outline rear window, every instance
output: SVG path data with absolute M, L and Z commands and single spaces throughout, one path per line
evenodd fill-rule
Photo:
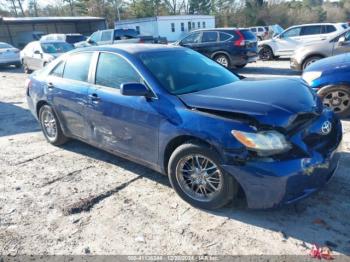
M 256 40 L 256 37 L 250 30 L 246 29 L 242 29 L 244 30 L 239 30 L 241 34 L 242 34 L 246 41 L 247 40 Z
M 82 35 L 67 35 L 66 38 L 66 42 L 72 44 L 79 42 L 87 40 L 86 39 L 86 37 Z
M 125 38 L 137 38 L 138 36 L 138 34 L 136 30 L 132 29 L 119 29 L 115 30 L 115 40 L 118 40 L 122 38 L 122 37 Z
M 226 33 L 220 32 L 220 41 L 225 41 L 231 38 L 232 38 L 232 36 Z

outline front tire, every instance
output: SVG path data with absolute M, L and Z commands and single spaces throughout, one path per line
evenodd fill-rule
M 271 47 L 267 46 L 263 46 L 261 50 L 259 52 L 259 58 L 264 61 L 268 60 L 272 60 L 274 59 L 274 55 L 272 50 Z
M 169 161 L 168 168 L 169 179 L 173 188 L 182 199 L 193 206 L 203 209 L 208 209 L 210 210 L 222 207 L 232 200 L 237 195 L 238 185 L 231 176 L 224 171 L 221 167 L 221 161 L 217 152 L 208 146 L 194 142 L 189 142 L 178 147 L 172 154 Z
M 303 62 L 302 67 L 303 71 L 304 70 L 309 66 L 315 62 L 323 58 L 320 56 L 313 56 L 308 58 Z
M 51 106 L 47 105 L 44 105 L 40 108 L 39 113 L 39 119 L 43 133 L 47 141 L 52 144 L 57 146 L 60 145 L 64 144 L 68 140 L 67 138 L 63 133 L 58 119 Z
M 334 86 L 322 88 L 318 93 L 322 101 L 323 105 L 332 109 L 339 118 L 345 118 L 350 116 L 350 87 L 348 86 L 340 85 L 338 86 Z

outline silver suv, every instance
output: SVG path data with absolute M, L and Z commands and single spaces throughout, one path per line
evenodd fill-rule
M 291 57 L 293 54 L 297 46 L 311 42 L 316 41 L 325 40 L 344 31 L 348 28 L 348 24 L 344 23 L 320 23 L 316 24 L 307 24 L 290 27 L 278 35 L 269 40 L 261 41 L 259 43 L 259 55 L 262 60 L 271 60 L 280 56 L 287 57 Z
M 302 71 L 311 64 L 323 58 L 331 56 L 350 52 L 350 29 L 326 41 L 320 41 L 309 43 L 305 45 L 298 47 L 291 58 L 290 67 L 295 70 Z

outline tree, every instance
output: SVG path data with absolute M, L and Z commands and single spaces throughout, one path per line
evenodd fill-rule
M 211 13 L 212 5 L 211 0 L 189 0 L 189 13 L 192 14 L 202 14 L 207 15 Z

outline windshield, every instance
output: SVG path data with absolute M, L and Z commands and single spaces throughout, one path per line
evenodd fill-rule
M 5 48 L 14 48 L 10 45 L 5 43 L 0 43 L 0 49 Z
M 41 46 L 45 54 L 46 53 L 50 53 L 48 54 L 57 53 L 64 53 L 69 51 L 73 49 L 74 47 L 70 44 L 63 42 L 55 42 L 51 43 L 42 43 Z
M 171 51 L 165 51 L 139 54 L 139 56 L 143 63 L 157 79 L 161 83 L 164 88 L 172 94 L 177 95 L 199 91 L 231 83 L 239 80 L 239 78 L 231 72 L 212 60 L 192 50 L 173 50 Z

